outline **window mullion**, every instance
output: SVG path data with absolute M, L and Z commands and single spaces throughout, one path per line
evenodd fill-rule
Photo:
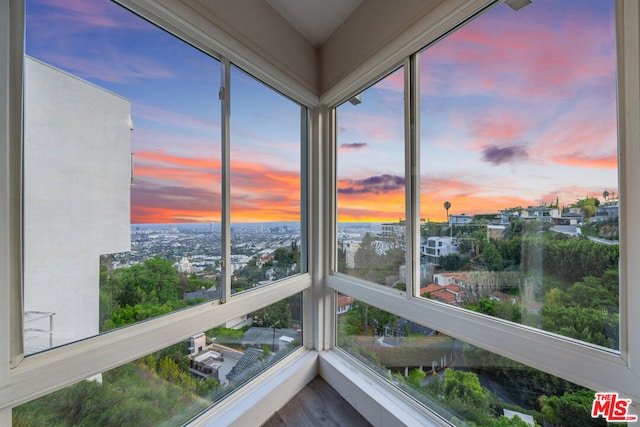
M 419 202 L 420 196 L 419 151 L 420 144 L 418 131 L 419 127 L 419 68 L 416 56 L 411 56 L 405 59 L 404 69 L 405 71 L 404 86 L 405 96 L 405 183 L 406 227 L 405 236 L 406 246 L 405 259 L 407 275 L 407 297 L 419 296 L 420 280 L 420 206 Z
M 230 198 L 230 99 L 231 95 L 230 82 L 230 63 L 228 59 L 223 57 L 221 60 L 221 87 L 220 91 L 221 111 L 221 126 L 222 172 L 222 190 L 221 205 L 222 237 L 222 256 L 221 263 L 222 269 L 221 282 L 222 286 L 221 301 L 222 303 L 226 302 L 231 294 L 231 272 L 230 268 L 231 254 Z
M 640 374 L 640 362 L 637 357 L 640 353 L 640 335 L 632 330 L 631 326 L 639 323 L 640 313 L 634 305 L 640 298 L 638 287 L 633 285 L 636 277 L 640 274 L 638 263 L 634 262 L 640 249 L 640 242 L 638 238 L 638 223 L 633 214 L 640 209 L 640 197 L 638 185 L 638 164 L 640 160 L 640 151 L 638 147 L 640 139 L 640 94 L 639 77 L 640 73 L 639 58 L 640 8 L 636 1 L 619 0 L 616 4 L 616 18 L 618 70 L 618 104 L 620 181 L 621 207 L 621 246 L 620 309 L 620 347 L 622 356 L 636 375 Z
M 24 4 L 22 0 L 15 1 L 3 0 L 0 4 L 0 59 L 0 79 L 2 83 L 0 99 L 4 100 L 0 109 L 0 161 L 4 166 L 2 170 L 4 184 L 0 190 L 2 226 L 0 230 L 0 251 L 3 264 L 0 268 L 0 314 L 0 322 L 3 326 L 0 332 L 0 347 L 8 349 L 0 354 L 0 387 L 9 375 L 9 367 L 15 367 L 22 361 L 23 355 L 22 284 L 22 205 L 21 201 L 22 163 L 22 82 L 24 35 Z

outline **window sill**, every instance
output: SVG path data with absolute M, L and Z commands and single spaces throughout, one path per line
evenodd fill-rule
M 361 414 L 373 425 L 394 426 L 446 426 L 450 425 L 443 419 L 414 402 L 390 385 L 384 383 L 373 375 L 346 358 L 340 351 L 330 351 L 319 354 L 319 375 L 337 391 Z
M 307 385 L 318 373 L 318 352 L 300 349 L 260 375 L 196 418 L 188 425 L 193 426 L 233 426 L 260 425 L 267 421 L 275 412 L 281 408 Z

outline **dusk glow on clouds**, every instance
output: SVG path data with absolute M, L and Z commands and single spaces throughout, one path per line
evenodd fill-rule
M 585 197 L 601 197 L 604 190 L 617 192 L 616 70 L 613 2 L 608 0 L 537 0 L 517 13 L 502 3 L 419 54 L 421 102 L 420 131 L 421 217 L 437 221 L 446 220 L 445 201 L 451 202 L 450 214 L 494 213 L 506 208 L 559 202 L 563 207 Z M 392 94 L 402 94 L 404 83 L 401 69 L 362 93 L 362 104 L 355 106 L 344 104 L 338 108 L 338 214 L 341 221 L 375 218 L 380 221 L 397 221 L 398 213 L 380 209 L 378 200 L 391 200 L 392 191 L 367 191 L 362 183 L 375 176 L 404 176 L 403 128 L 394 132 L 394 141 L 376 139 L 386 122 L 399 120 L 404 106 L 402 97 L 394 98 Z M 355 142 L 368 144 L 366 150 L 349 151 L 342 149 Z
M 443 202 L 451 202 L 450 214 L 494 213 L 501 209 L 559 201 L 562 207 L 588 196 L 600 197 L 604 190 L 617 193 L 616 69 L 613 4 L 610 0 L 537 0 L 516 13 L 502 3 L 420 53 L 420 217 L 437 221 L 446 219 Z M 131 134 L 135 179 L 131 189 L 131 223 L 219 222 L 221 205 L 220 63 L 109 1 L 27 0 L 26 53 L 130 100 L 135 127 Z M 300 176 L 300 106 L 233 67 L 231 71 L 231 222 L 299 221 L 301 201 Z M 337 107 L 337 193 L 339 221 L 396 221 L 405 216 L 404 68 L 399 68 L 361 94 L 362 104 Z
M 134 162 L 134 181 L 131 187 L 131 223 L 221 222 L 221 110 L 218 92 L 220 85 L 220 63 L 110 1 L 44 0 L 26 0 L 26 53 L 69 73 L 91 82 L 129 100 L 134 124 L 130 139 Z M 231 127 L 231 222 L 300 221 L 300 115 L 301 107 L 233 67 L 231 85 L 233 111 Z

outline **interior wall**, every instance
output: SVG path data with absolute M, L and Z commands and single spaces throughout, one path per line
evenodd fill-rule
M 312 45 L 280 15 L 263 0 L 245 0 L 239 1 L 217 0 L 183 0 L 186 4 L 198 12 L 217 27 L 227 33 L 252 51 L 295 80 L 313 93 L 318 94 L 317 79 L 317 49 Z
M 372 56 L 409 28 L 417 23 L 443 0 L 404 0 L 400 2 L 392 2 L 385 0 L 367 0 L 361 4 L 347 20 L 337 29 L 321 47 L 319 55 L 319 85 L 320 93 L 324 93 Z

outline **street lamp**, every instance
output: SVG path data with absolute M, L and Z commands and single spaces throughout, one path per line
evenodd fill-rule
M 275 334 L 276 326 L 280 323 L 279 319 L 278 321 L 271 325 L 271 327 L 273 330 L 272 348 L 272 352 L 276 353 L 275 352 Z

